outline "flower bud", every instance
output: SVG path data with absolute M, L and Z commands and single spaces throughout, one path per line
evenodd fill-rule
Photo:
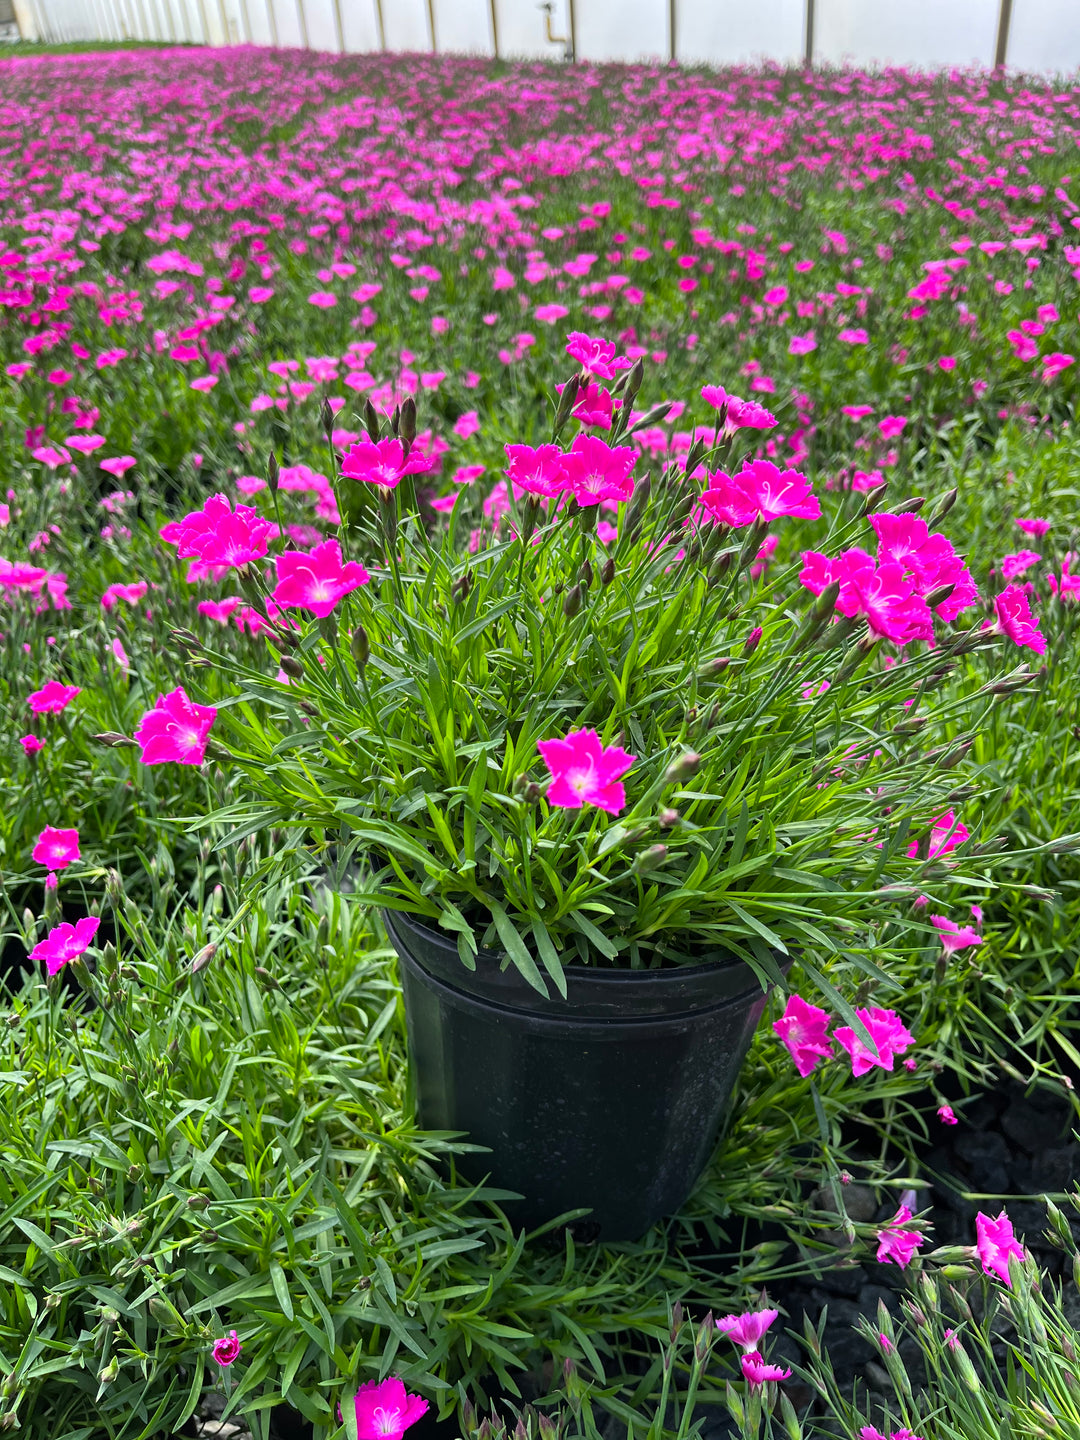
M 647 472 L 636 481 L 623 520 L 623 529 L 632 544 L 638 537 L 651 494 L 651 474 Z
M 258 982 L 264 989 L 281 993 L 283 988 L 269 970 L 263 967 L 255 966 L 254 973 Z
M 757 649 L 763 634 L 761 627 L 755 627 L 750 633 L 744 643 L 743 650 L 743 657 L 749 657 Z
M 292 680 L 298 680 L 304 677 L 305 671 L 303 664 L 292 655 L 281 655 L 280 660 L 280 666 L 284 673 Z
M 566 383 L 562 390 L 557 408 L 553 428 L 553 441 L 557 436 L 569 418 L 577 399 L 580 386 L 580 374 L 576 371 Z
M 469 595 L 472 583 L 471 572 L 466 572 L 455 580 L 451 587 L 451 600 L 456 605 L 463 603 Z
M 600 572 L 601 585 L 606 588 L 613 582 L 616 572 L 616 567 L 614 557 L 609 556 L 605 561 Z
M 380 435 L 379 417 L 370 399 L 366 399 L 361 414 L 362 420 L 370 440 L 374 443 L 378 442 Z
M 170 1329 L 181 1329 L 184 1324 L 183 1318 L 174 1306 L 165 1297 L 158 1295 L 153 1295 L 147 1304 L 151 1314 L 158 1324 Z
M 859 518 L 865 518 L 872 514 L 880 505 L 884 501 L 888 487 L 888 481 L 871 489 L 867 494 L 860 511 Z
M 672 807 L 662 807 L 659 813 L 658 820 L 661 828 L 670 828 L 676 825 L 680 819 L 680 812 L 676 809 Z
M 563 613 L 566 618 L 573 618 L 580 612 L 582 605 L 582 585 L 578 583 L 568 590 L 563 600 Z
M 904 502 L 899 506 L 896 512 L 898 514 L 914 514 L 921 510 L 925 504 L 925 497 L 919 496 L 915 496 Z
M 950 598 L 956 588 L 955 584 L 947 584 L 937 588 L 926 597 L 926 604 L 931 610 L 935 610 L 940 605 Z
M 401 415 L 400 405 L 396 405 L 390 417 L 390 425 L 391 433 L 394 438 L 399 438 L 400 430 L 400 413 Z
M 411 397 L 407 397 L 400 406 L 399 431 L 401 438 L 410 448 L 416 439 L 416 426 L 417 414 L 415 401 Z
M 578 579 L 582 584 L 586 590 L 590 589 L 594 579 L 594 574 L 590 562 L 586 558 L 578 570 Z
M 351 640 L 350 648 L 353 659 L 360 671 L 365 667 L 370 656 L 370 650 L 369 639 L 366 631 L 362 625 L 357 625 L 354 629 Z
M 99 1381 L 102 1385 L 110 1384 L 116 1379 L 119 1372 L 119 1365 L 116 1357 L 114 1356 L 106 1367 L 100 1372 L 98 1377 Z
M 537 803 L 542 796 L 543 792 L 542 787 L 535 782 L 530 781 L 525 787 L 522 793 L 522 798 L 525 803 L 532 804 Z
M 686 751 L 671 762 L 666 769 L 664 780 L 665 784 L 671 784 L 678 783 L 695 775 L 701 764 L 701 756 L 693 751 Z
M 655 844 L 638 853 L 631 867 L 633 873 L 638 874 L 643 873 L 658 867 L 666 862 L 668 858 L 668 846 L 661 844 Z
M 104 732 L 91 737 L 98 743 L 110 748 L 137 747 L 138 742 L 126 735 L 116 732 Z
M 188 1196 L 186 1202 L 188 1208 L 196 1210 L 204 1210 L 208 1208 L 211 1202 L 208 1196 L 195 1193 Z
M 280 481 L 279 478 L 280 473 L 279 466 L 275 453 L 271 451 L 268 461 L 267 474 L 267 482 L 269 491 L 273 496 L 278 490 Z
M 687 477 L 691 477 L 699 465 L 706 450 L 705 442 L 698 438 L 692 444 L 687 454 L 684 467 L 684 472 Z
M 667 401 L 654 406 L 630 426 L 626 433 L 630 435 L 641 429 L 653 426 L 663 421 L 671 410 L 673 402 Z
M 328 444 L 332 444 L 332 434 L 334 426 L 334 413 L 328 399 L 324 396 L 320 408 L 320 421 L 324 432 L 327 438 Z
M 209 943 L 202 948 L 192 959 L 189 972 L 193 975 L 198 973 L 212 962 L 217 952 L 217 944 Z
M 928 519 L 928 524 L 931 528 L 940 522 L 953 508 L 958 498 L 958 488 L 953 488 L 940 499 Z

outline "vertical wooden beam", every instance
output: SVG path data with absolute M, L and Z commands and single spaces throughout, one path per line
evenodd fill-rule
M 305 49 L 310 48 L 308 26 L 305 7 L 304 0 L 296 0 L 296 4 L 299 22 L 301 47 Z
M 437 53 L 437 43 L 435 17 L 434 4 L 434 0 L 427 0 L 427 9 L 432 53 Z
M 1012 10 L 1012 0 L 1000 0 L 994 64 L 996 69 L 1002 69 L 1006 65 Z
M 341 53 L 345 53 L 345 40 L 343 22 L 341 10 L 341 0 L 333 0 L 333 4 L 335 27 L 339 51 Z
M 575 4 L 575 0 L 567 0 L 568 8 L 570 39 L 570 58 L 572 63 L 576 63 L 577 59 L 577 38 Z
M 669 58 L 672 63 L 676 61 L 677 49 L 677 0 L 669 0 L 668 11 L 669 45 Z
M 494 57 L 499 60 L 499 44 L 497 10 L 497 0 L 490 0 L 490 12 Z
M 382 0 L 375 0 L 376 17 L 381 49 L 384 53 L 387 47 L 386 40 L 385 20 L 384 16 Z
M 815 33 L 815 0 L 806 0 L 805 25 L 805 49 L 804 62 L 807 68 L 813 67 L 814 57 Z

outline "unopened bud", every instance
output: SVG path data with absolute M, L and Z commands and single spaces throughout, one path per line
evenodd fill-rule
M 196 1193 L 188 1196 L 186 1202 L 188 1208 L 195 1210 L 204 1210 L 208 1208 L 211 1202 L 209 1197 Z
M 646 473 L 636 481 L 623 521 L 623 528 L 630 541 L 634 542 L 638 537 L 650 499 L 652 485 L 650 473 Z
M 925 497 L 919 496 L 915 496 L 904 502 L 899 506 L 896 512 L 898 514 L 911 514 L 916 513 L 922 509 L 925 504 Z
M 956 588 L 955 583 L 939 586 L 926 597 L 926 604 L 932 610 L 936 610 L 936 608 L 950 598 Z
M 522 798 L 525 803 L 532 804 L 537 803 L 542 796 L 543 792 L 542 787 L 535 782 L 530 781 L 525 787 L 522 793 Z
M 326 435 L 328 442 L 332 444 L 332 434 L 334 426 L 334 413 L 328 399 L 324 396 L 320 408 L 320 419 L 323 430 Z
M 455 580 L 451 587 L 451 599 L 455 605 L 463 603 L 468 596 L 472 583 L 471 572 L 466 572 Z
M 750 633 L 744 643 L 743 650 L 743 657 L 749 657 L 758 648 L 763 632 L 761 627 L 755 627 Z
M 579 580 L 586 590 L 590 588 L 594 579 L 594 574 L 590 562 L 586 559 L 579 568 L 578 575 Z
M 578 583 L 568 590 L 563 600 L 563 613 L 566 618 L 573 618 L 579 613 L 582 607 L 582 585 Z
M 671 762 L 666 769 L 664 779 L 666 784 L 678 783 L 695 775 L 701 764 L 701 756 L 693 751 L 686 751 Z
M 624 406 L 628 412 L 640 389 L 643 381 L 644 369 L 642 359 L 638 356 L 627 376 L 624 392 Z
M 417 414 L 415 401 L 411 397 L 407 397 L 402 403 L 400 408 L 399 427 L 400 437 L 411 447 L 416 437 L 416 428 Z
M 280 479 L 280 471 L 278 462 L 275 454 L 271 451 L 268 462 L 267 473 L 267 480 L 268 488 L 271 494 L 276 493 L 279 487 Z
M 565 384 L 560 395 L 553 426 L 553 439 L 555 439 L 568 420 L 578 397 L 580 385 L 580 374 L 576 371 Z
M 104 732 L 91 737 L 98 743 L 110 748 L 137 747 L 138 742 L 124 734 L 116 732 Z
M 609 557 L 605 560 L 600 573 L 601 585 L 606 588 L 613 582 L 616 572 L 616 567 L 614 557 Z
M 282 992 L 282 987 L 269 970 L 263 967 L 255 966 L 254 973 L 258 982 L 263 988 L 271 991 Z
M 661 828 L 671 828 L 679 822 L 680 818 L 680 812 L 676 809 L 672 807 L 664 807 L 660 810 L 658 818 Z
M 379 418 L 370 399 L 366 399 L 363 407 L 362 418 L 370 440 L 374 443 L 378 442 L 380 434 Z
M 661 844 L 656 844 L 646 848 L 636 856 L 632 866 L 633 873 L 642 873 L 656 868 L 665 863 L 668 858 L 668 846 Z
M 304 677 L 305 671 L 303 664 L 292 655 L 281 655 L 280 664 L 282 670 L 290 679 L 298 680 Z
M 119 1370 L 119 1366 L 116 1357 L 113 1357 L 108 1364 L 99 1374 L 98 1379 L 101 1384 L 109 1384 L 116 1380 Z
M 952 509 L 957 501 L 959 492 L 957 488 L 953 488 L 942 497 L 929 516 L 928 525 L 932 527 L 941 521 Z
M 396 405 L 390 417 L 390 427 L 392 435 L 396 438 L 399 438 L 400 430 L 400 419 L 401 411 L 399 405 Z
M 668 401 L 654 406 L 631 425 L 626 434 L 631 435 L 640 430 L 657 424 L 664 420 L 672 408 L 674 402 Z
M 363 669 L 366 665 L 370 656 L 370 648 L 369 639 L 366 631 L 362 625 L 357 625 L 353 631 L 350 647 L 353 659 L 359 669 Z

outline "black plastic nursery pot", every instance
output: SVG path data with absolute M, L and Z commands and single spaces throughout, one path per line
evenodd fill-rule
M 474 972 L 463 967 L 453 939 L 407 915 L 386 912 L 383 917 L 400 962 L 418 1117 L 424 1128 L 462 1131 L 491 1153 L 462 1155 L 458 1167 L 467 1178 L 517 1192 L 524 1198 L 504 1205 L 514 1223 L 531 1227 L 583 1206 L 592 1210 L 583 1232 L 602 1240 L 633 1240 L 684 1203 L 715 1145 L 738 1074 L 767 998 L 750 966 L 732 956 L 704 965 L 635 971 L 573 965 L 566 968 L 567 997 L 543 997 L 495 953 L 480 952 Z

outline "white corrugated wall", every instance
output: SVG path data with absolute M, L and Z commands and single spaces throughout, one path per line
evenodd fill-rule
M 753 0 L 536 0 L 14 0 L 23 37 L 57 41 L 142 39 L 230 45 L 240 43 L 346 51 L 434 51 L 558 59 L 571 55 L 593 61 L 679 60 L 688 63 L 798 62 L 806 59 L 809 41 L 815 63 L 928 67 L 991 66 L 1003 56 L 1010 68 L 1064 74 L 1080 68 L 1080 0 Z

